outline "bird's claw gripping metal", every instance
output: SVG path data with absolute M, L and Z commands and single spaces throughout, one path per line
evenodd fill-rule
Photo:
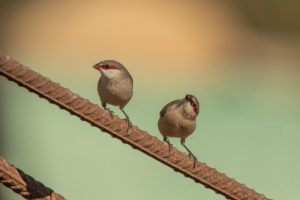
M 169 148 L 169 152 L 170 154 L 172 147 L 173 149 L 173 144 L 171 144 L 169 140 L 165 141 L 168 143 Z
M 189 158 L 193 158 L 194 162 L 193 168 L 195 168 L 197 160 L 197 157 L 195 156 L 194 155 L 184 143 L 184 140 L 181 142 L 183 146 L 188 152 L 188 154 Z
M 129 136 L 130 134 L 129 135 L 129 130 L 132 126 L 132 124 L 129 118 L 127 117 L 126 116 L 125 120 L 127 123 L 128 124 L 126 134 L 125 136 Z
M 105 108 L 103 109 L 109 111 L 111 118 L 113 118 L 114 112 L 108 108 Z
M 195 156 L 191 153 L 190 153 L 187 155 L 191 158 L 193 158 L 194 162 L 193 168 L 195 168 L 197 160 L 198 160 L 196 156 Z
M 173 144 L 171 144 L 169 140 L 168 141 L 167 137 L 165 137 L 162 139 L 166 142 L 167 142 L 169 149 L 169 153 L 171 153 L 171 149 L 173 148 Z

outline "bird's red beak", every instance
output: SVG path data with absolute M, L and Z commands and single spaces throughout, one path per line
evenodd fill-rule
M 93 66 L 93 68 L 99 70 L 100 72 L 101 68 L 98 64 L 97 64 Z

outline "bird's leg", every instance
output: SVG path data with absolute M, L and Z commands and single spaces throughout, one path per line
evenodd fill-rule
M 193 157 L 194 161 L 194 165 L 193 168 L 195 168 L 197 159 L 196 155 L 195 157 L 194 155 L 185 144 L 185 138 L 181 138 L 181 143 L 188 152 L 189 154 L 188 153 L 189 157 Z
M 132 125 L 130 121 L 129 117 L 123 109 L 123 108 L 120 107 L 120 109 L 126 117 L 125 120 L 127 121 L 128 125 L 127 131 L 126 134 L 127 136 L 128 134 L 129 129 L 133 126 Z
M 168 143 L 169 149 L 169 154 L 171 151 L 171 149 L 173 146 L 170 142 L 166 136 L 165 137 L 164 135 L 163 140 Z
M 110 112 L 111 118 L 113 118 L 113 114 L 115 113 L 108 108 L 106 108 L 106 103 L 102 103 L 102 108 L 103 106 L 104 110 L 108 110 Z

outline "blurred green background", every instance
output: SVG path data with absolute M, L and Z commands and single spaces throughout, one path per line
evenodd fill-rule
M 272 199 L 300 199 L 299 147 L 300 133 L 300 24 L 299 3 L 295 1 L 236 1 L 232 0 L 216 1 L 145 1 L 72 1 L 2 0 L 0 6 L 0 41 L 2 53 L 6 54 L 95 103 L 100 103 L 96 88 L 100 74 L 91 67 L 102 59 L 116 59 L 127 67 L 134 79 L 134 96 L 125 109 L 134 124 L 160 138 L 157 125 L 160 110 L 169 101 L 183 97 L 188 93 L 192 93 L 199 99 L 201 107 L 196 130 L 185 142 L 200 160 Z M 1 105 L 0 155 L 25 172 L 68 199 L 200 199 L 220 200 L 225 198 L 200 185 L 126 145 L 73 116 L 0 76 Z M 0 184 L 0 199 L 23 199 Z M 184 151 L 177 139 L 170 139 L 175 146 Z M 123 117 L 119 110 L 111 107 L 118 114 Z

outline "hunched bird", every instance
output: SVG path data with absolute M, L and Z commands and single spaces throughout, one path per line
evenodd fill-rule
M 158 121 L 158 127 L 160 132 L 163 136 L 163 140 L 168 143 L 170 152 L 173 145 L 172 145 L 168 139 L 168 137 L 174 137 L 181 138 L 181 143 L 186 150 L 188 151 L 188 155 L 194 159 L 194 166 L 195 168 L 197 158 L 194 155 L 185 144 L 185 140 L 189 135 L 193 133 L 196 128 L 196 118 L 198 115 L 200 106 L 198 101 L 196 97 L 192 95 L 188 94 L 182 99 L 175 100 L 169 103 L 162 109 L 160 113 L 160 117 Z
M 99 70 L 101 74 L 100 78 L 98 82 L 98 92 L 103 108 L 109 111 L 113 118 L 113 112 L 106 107 L 107 103 L 115 106 L 119 106 L 120 109 L 124 114 L 126 118 L 125 119 L 128 123 L 127 134 L 130 127 L 131 127 L 131 123 L 129 117 L 124 110 L 125 105 L 129 102 L 133 94 L 133 80 L 130 74 L 124 66 L 120 63 L 114 60 L 103 60 L 92 67 Z

